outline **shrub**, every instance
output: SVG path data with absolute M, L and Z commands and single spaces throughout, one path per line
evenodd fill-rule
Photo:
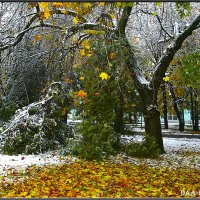
M 95 123 L 94 118 L 95 117 L 91 117 L 91 118 L 86 120 L 80 124 L 78 126 L 78 132 L 82 135 L 82 139 L 80 143 L 73 148 L 73 154 L 81 156 L 79 157 L 87 160 L 91 160 L 95 159 L 96 160 L 100 160 L 105 157 L 109 156 L 109 155 L 114 153 L 114 147 L 116 142 L 116 134 L 113 129 L 109 124 L 101 122 L 99 123 Z
M 158 158 L 159 154 L 159 150 L 154 138 L 153 137 L 146 134 L 145 135 L 142 142 L 140 143 L 132 143 L 127 146 L 126 146 L 124 150 L 127 155 L 130 156 L 142 158 Z
M 13 115 L 14 115 L 16 110 L 18 109 L 18 105 L 17 104 L 13 102 L 8 102 L 10 103 L 6 103 L 0 110 L 0 118 L 2 121 L 6 121 L 5 122 L 10 120 Z
M 33 154 L 43 153 L 50 150 L 54 150 L 61 146 L 64 146 L 66 138 L 74 136 L 71 133 L 71 127 L 64 123 L 62 112 L 64 108 L 66 108 L 68 102 L 65 98 L 61 89 L 61 83 L 55 82 L 57 83 L 52 83 L 42 101 L 33 103 L 18 110 L 15 114 L 10 122 L 5 125 L 7 131 L 2 133 L 2 149 L 3 153 L 8 154 L 17 154 L 24 153 L 28 154 L 35 153 Z

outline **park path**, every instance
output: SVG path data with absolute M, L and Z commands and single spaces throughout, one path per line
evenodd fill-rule
M 162 129 L 162 133 L 163 137 L 172 138 L 181 138 L 196 139 L 200 139 L 200 134 L 193 134 L 192 135 L 191 130 L 188 130 L 181 132 L 175 129 Z M 126 126 L 128 130 L 133 131 L 135 135 L 143 135 L 145 131 L 145 129 L 143 128 L 135 127 L 128 125 Z

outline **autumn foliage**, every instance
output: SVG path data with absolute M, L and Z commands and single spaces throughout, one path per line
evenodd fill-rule
M 34 166 L 27 169 L 25 173 L 12 172 L 10 175 L 15 181 L 6 182 L 3 177 L 0 183 L 0 189 L 1 187 L 0 197 L 181 197 L 181 190 L 196 191 L 200 188 L 199 181 L 199 171 L 195 169 L 179 169 L 173 170 L 166 168 L 159 169 L 148 166 L 137 166 L 126 163 L 122 164 L 116 163 L 94 162 L 84 162 L 79 160 L 74 163 L 55 166 L 50 166 L 38 169 Z M 19 182 L 20 178 L 24 178 L 24 181 Z

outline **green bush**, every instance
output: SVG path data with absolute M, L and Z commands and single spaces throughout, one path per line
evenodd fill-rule
M 158 158 L 159 156 L 159 150 L 154 138 L 153 137 L 146 134 L 145 135 L 142 142 L 140 143 L 132 143 L 125 147 L 124 149 L 125 153 L 129 156 L 143 158 Z
M 78 155 L 80 158 L 88 160 L 99 160 L 112 154 L 114 154 L 114 147 L 117 139 L 116 138 L 116 134 L 113 129 L 109 124 L 101 122 L 96 124 L 94 120 L 91 120 L 95 117 L 91 117 L 91 118 L 84 121 L 78 125 L 78 132 L 82 135 L 82 139 L 79 144 L 75 146 L 73 150 L 73 154 Z
M 11 102 L 6 104 L 1 108 L 0 109 L 0 118 L 1 120 L 6 122 L 10 120 L 13 115 L 14 115 L 16 110 L 19 108 L 17 104 L 13 102 Z

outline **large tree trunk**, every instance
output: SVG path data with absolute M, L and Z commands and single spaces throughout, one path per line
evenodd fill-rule
M 165 153 L 163 143 L 161 128 L 160 118 L 160 114 L 158 110 L 156 108 L 152 108 L 148 109 L 147 107 L 144 112 L 145 128 L 145 132 L 149 135 L 153 136 L 154 137 L 157 144 L 160 150 L 160 153 Z
M 164 123 L 164 128 L 167 129 L 168 129 L 168 115 L 167 102 L 166 87 L 164 82 L 161 86 L 163 98 L 163 109 Z
M 141 95 L 142 99 L 143 111 L 145 126 L 145 130 L 146 134 L 150 135 L 150 136 L 154 137 L 155 140 L 161 153 L 165 153 L 163 144 L 163 140 L 162 135 L 160 117 L 160 113 L 158 110 L 157 104 L 157 100 L 153 97 L 157 96 L 157 91 L 150 90 L 146 88 L 143 88 L 143 90 L 140 90 Z
M 173 86 L 171 82 L 168 82 L 169 87 L 171 95 L 172 95 L 172 97 L 174 109 L 177 115 L 177 117 L 179 121 L 179 131 L 182 131 L 180 132 L 184 131 L 184 123 L 185 125 L 184 120 L 184 113 L 182 109 L 181 111 L 180 104 L 179 102 L 178 104 L 178 99 L 176 98 Z

